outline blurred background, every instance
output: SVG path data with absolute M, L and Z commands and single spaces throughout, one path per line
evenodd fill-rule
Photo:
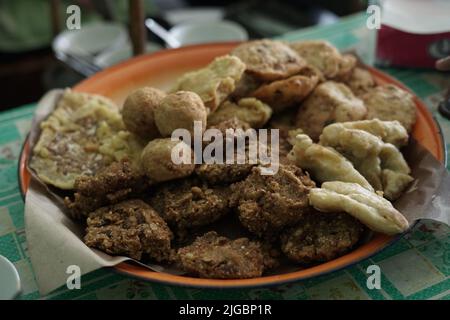
M 54 0 L 0 0 L 0 111 L 24 104 L 37 101 L 43 93 L 52 88 L 70 86 L 101 69 L 119 62 L 133 55 L 133 45 L 128 32 L 141 12 L 152 31 L 148 28 L 137 30 L 137 38 L 144 32 L 145 36 L 144 52 L 150 52 L 192 43 L 219 40 L 242 40 L 266 37 L 275 37 L 291 31 L 315 25 L 331 24 L 341 17 L 367 9 L 367 1 L 361 0 L 336 1 L 328 0 L 267 0 L 263 1 L 243 0 L 232 1 L 180 0 L 143 0 L 140 8 L 131 8 L 134 2 L 139 6 L 139 1 L 131 0 L 80 0 L 76 1 Z M 72 16 L 77 11 L 67 11 L 70 5 L 77 5 L 81 10 L 81 30 L 67 31 L 67 22 L 76 24 L 76 17 Z M 192 29 L 191 23 L 201 25 Z M 217 21 L 225 21 L 223 24 L 217 25 Z M 207 31 L 202 34 L 199 30 Z

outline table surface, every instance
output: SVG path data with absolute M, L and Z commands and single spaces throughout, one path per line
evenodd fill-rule
M 35 105 L 29 105 L 0 113 L 0 253 L 14 263 L 21 277 L 23 292 L 19 299 L 227 299 L 428 299 L 450 299 L 450 231 L 448 226 L 430 221 L 422 221 L 408 234 L 395 244 L 376 255 L 358 264 L 336 272 L 312 279 L 276 287 L 257 289 L 217 290 L 184 288 L 140 281 L 120 275 L 110 269 L 102 269 L 83 276 L 80 290 L 69 290 L 63 287 L 43 298 L 39 295 L 28 255 L 26 237 L 24 227 L 24 206 L 18 186 L 17 165 L 22 144 L 29 130 Z M 287 34 L 283 38 L 287 40 L 316 39 L 327 39 L 341 49 L 356 48 L 363 57 L 369 60 L 373 47 L 367 43 L 368 31 L 365 26 L 365 15 L 356 15 L 343 19 L 333 26 L 315 27 Z M 407 85 L 421 98 L 425 101 L 441 126 L 448 143 L 450 139 L 450 121 L 440 116 L 437 111 L 437 102 L 442 98 L 444 90 L 450 86 L 450 76 L 432 71 L 388 68 L 384 70 Z M 377 264 L 382 272 L 380 290 L 367 288 L 367 266 Z

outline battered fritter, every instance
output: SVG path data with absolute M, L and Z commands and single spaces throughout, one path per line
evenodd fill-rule
M 303 215 L 296 226 L 283 232 L 281 236 L 281 248 L 284 254 L 290 259 L 298 263 L 305 264 L 324 262 L 331 260 L 342 255 L 351 249 L 359 240 L 364 230 L 363 225 L 357 220 L 351 216 L 345 213 L 322 213 L 315 211 L 310 212 L 310 213 Z
M 376 84 L 374 79 L 369 71 L 358 67 L 356 67 L 353 71 L 349 77 L 345 82 L 349 87 L 355 95 L 359 96 L 367 92 L 374 87 Z
M 278 172 L 274 175 L 261 175 L 261 167 L 254 167 L 251 173 L 246 180 L 237 183 L 231 186 L 233 193 L 231 200 L 231 204 L 237 207 L 240 221 L 245 227 L 253 233 L 261 237 L 271 237 L 286 226 L 296 223 L 304 213 L 309 210 L 308 201 L 308 191 L 316 185 L 299 167 L 291 165 L 280 165 Z
M 171 253 L 171 245 L 172 233 L 162 218 L 148 205 L 140 200 L 130 200 L 114 205 L 100 208 L 88 215 L 86 234 L 84 238 L 85 244 L 91 247 L 97 248 L 109 254 L 118 255 L 125 255 L 135 259 L 140 260 L 143 254 L 147 254 L 151 258 L 159 262 L 169 260 Z
M 190 245 L 178 250 L 178 255 L 181 266 L 185 271 L 203 278 L 234 279 L 251 278 L 261 276 L 264 270 L 264 258 L 263 251 L 259 243 L 251 241 L 246 238 L 241 238 L 234 240 L 219 236 L 216 232 L 209 232 L 198 238 Z

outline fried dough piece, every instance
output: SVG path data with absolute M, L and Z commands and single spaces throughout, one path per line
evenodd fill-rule
M 191 91 L 198 94 L 207 108 L 212 112 L 235 90 L 236 85 L 242 76 L 246 67 L 244 63 L 239 58 L 234 56 L 226 55 L 217 58 L 206 67 L 199 70 L 187 73 L 178 80 L 176 86 L 171 90 L 172 92 L 181 91 Z
M 178 250 L 178 255 L 181 266 L 185 271 L 196 275 L 202 278 L 233 279 L 253 278 L 261 276 L 265 268 L 263 251 L 259 243 L 251 241 L 246 238 L 241 238 L 234 240 L 219 236 L 216 232 L 209 232 L 198 238 L 190 245 Z
M 125 255 L 135 259 L 140 260 L 143 254 L 148 254 L 149 257 L 159 262 L 164 261 L 168 261 L 171 255 L 171 245 L 172 233 L 164 221 L 151 207 L 141 200 L 129 200 L 110 206 L 100 208 L 88 215 L 86 233 L 84 240 L 87 246 L 99 249 L 109 254 L 116 255 Z
M 289 78 L 272 82 L 262 86 L 255 90 L 251 95 L 268 104 L 272 108 L 274 112 L 280 112 L 287 108 L 300 103 L 309 95 L 316 86 L 318 84 L 319 78 L 316 76 L 309 77 L 301 75 L 296 75 Z
M 240 221 L 245 227 L 253 233 L 261 237 L 270 238 L 286 226 L 297 222 L 303 214 L 309 210 L 307 203 L 307 196 L 310 189 L 315 186 L 314 182 L 301 169 L 291 165 L 291 166 L 280 165 L 278 172 L 273 175 L 262 175 L 260 166 L 253 168 L 251 173 L 246 180 L 236 183 L 231 186 L 232 193 L 231 204 L 237 207 Z
M 412 95 L 408 92 L 397 87 L 397 86 L 390 84 L 378 86 L 361 96 L 368 110 L 367 119 L 377 119 L 390 121 L 397 120 L 405 127 L 408 132 L 411 132 L 416 120 L 416 106 Z
M 317 86 L 307 99 L 303 103 L 299 108 L 296 119 L 296 126 L 302 129 L 316 142 L 324 127 L 331 123 L 361 120 L 366 116 L 367 111 L 362 101 L 354 96 L 350 89 L 346 85 L 332 81 L 327 81 Z
M 357 220 L 351 216 L 345 213 L 322 213 L 314 210 L 303 216 L 297 225 L 284 231 L 281 235 L 281 248 L 283 252 L 289 259 L 298 263 L 305 264 L 324 262 L 337 258 L 350 250 L 360 239 L 364 230 L 364 226 Z
M 251 97 L 240 99 L 237 104 L 229 101 L 225 101 L 214 113 L 210 114 L 207 121 L 209 125 L 216 125 L 224 121 L 236 118 L 241 121 L 247 123 L 254 128 L 262 128 L 268 121 L 272 114 L 272 109 L 266 104 L 257 99 Z
M 358 67 L 356 67 L 351 73 L 349 77 L 344 81 L 356 96 L 359 96 L 367 92 L 376 86 L 376 82 L 371 74 L 368 70 Z
M 316 209 L 323 212 L 345 212 L 353 216 L 374 231 L 389 234 L 395 234 L 403 232 L 408 229 L 408 222 L 402 214 L 394 208 L 390 202 L 377 194 L 366 189 L 357 184 L 337 181 L 327 182 L 322 184 L 321 188 L 315 188 L 310 191 L 309 200 L 311 205 Z
M 240 45 L 233 50 L 231 54 L 238 57 L 246 66 L 246 71 L 253 76 L 262 81 L 271 81 L 286 78 L 299 72 L 306 64 L 304 60 L 298 56 L 296 52 L 287 45 L 279 41 L 265 39 L 263 40 L 250 41 Z
M 93 176 L 81 176 L 76 179 L 74 185 L 75 191 L 73 200 L 66 196 L 64 202 L 71 216 L 76 219 L 81 219 L 85 217 L 90 213 L 101 207 L 123 201 L 129 198 L 138 196 L 146 191 L 149 186 L 149 183 L 144 174 L 132 167 L 131 163 L 127 161 L 113 162 L 111 165 L 103 169 Z
M 235 89 L 231 95 L 232 100 L 238 100 L 245 97 L 249 97 L 251 93 L 261 86 L 262 82 L 263 81 L 259 80 L 252 75 L 245 71 L 241 78 L 236 84 Z
M 333 78 L 337 81 L 341 81 L 345 82 L 347 80 L 351 77 L 352 72 L 356 66 L 357 60 L 355 56 L 351 54 L 343 54 L 339 62 L 339 69 L 337 75 Z
M 298 166 L 310 172 L 315 180 L 319 182 L 334 181 L 341 181 L 357 183 L 368 190 L 373 191 L 372 187 L 366 179 L 353 167 L 352 163 L 332 148 L 313 143 L 307 135 L 301 134 L 295 137 L 294 144 L 292 149 L 288 156 L 289 159 Z

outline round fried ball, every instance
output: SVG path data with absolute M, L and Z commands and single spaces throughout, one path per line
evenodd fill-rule
M 144 87 L 132 92 L 127 98 L 124 103 L 122 111 L 122 118 L 127 130 L 146 140 L 150 140 L 159 137 L 160 135 L 155 123 L 154 114 L 155 109 L 166 95 L 164 92 L 158 89 L 150 87 Z
M 199 95 L 193 92 L 185 91 L 178 91 L 178 92 L 167 95 L 162 101 L 160 105 L 155 110 L 155 119 L 156 125 L 160 132 L 165 137 L 170 136 L 174 130 L 182 128 L 187 129 L 192 135 L 194 132 L 194 121 L 200 121 L 202 125 L 202 129 L 201 133 L 203 133 L 206 127 L 207 115 L 207 111 Z
M 141 159 L 142 167 L 146 175 L 152 180 L 156 182 L 161 182 L 189 176 L 194 171 L 195 165 L 193 159 L 193 152 L 190 146 L 181 141 L 173 141 L 169 138 L 163 139 L 154 139 L 145 147 L 141 155 Z M 184 160 L 183 162 L 172 159 L 172 150 L 177 158 Z

